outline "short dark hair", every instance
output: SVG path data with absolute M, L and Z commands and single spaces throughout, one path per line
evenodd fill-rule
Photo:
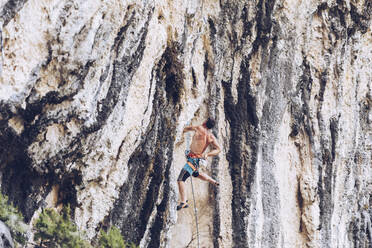
M 207 122 L 206 120 L 206 126 L 208 129 L 212 129 L 215 125 L 215 120 L 211 118 L 208 118 Z

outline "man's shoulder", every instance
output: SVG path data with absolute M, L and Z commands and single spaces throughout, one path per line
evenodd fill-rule
M 209 143 L 210 142 L 214 142 L 212 141 L 216 140 L 216 138 L 213 134 L 212 132 L 208 131 L 207 135 Z

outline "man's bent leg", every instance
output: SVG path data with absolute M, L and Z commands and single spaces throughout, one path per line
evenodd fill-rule
M 196 177 L 202 180 L 207 181 L 215 185 L 217 185 L 218 184 L 216 180 L 212 179 L 211 177 L 204 173 L 200 172 L 199 171 L 199 175 L 200 176 Z

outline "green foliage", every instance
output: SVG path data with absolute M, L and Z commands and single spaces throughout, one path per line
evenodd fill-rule
M 108 231 L 107 233 L 101 230 L 99 242 L 99 248 L 124 248 L 126 247 L 135 248 L 138 247 L 133 244 L 129 244 L 125 242 L 121 234 L 119 229 L 116 227 L 111 227 Z
M 119 229 L 115 227 L 111 227 L 107 233 L 101 230 L 101 234 L 99 242 L 99 247 L 102 248 L 121 248 L 125 247 L 125 243 L 123 237 L 122 237 Z
M 24 223 L 22 214 L 11 204 L 8 203 L 8 197 L 0 193 L 0 220 L 4 222 L 9 228 L 13 238 L 15 239 L 15 241 L 22 245 L 24 245 L 27 239 L 27 238 L 26 234 L 28 230 L 28 226 Z
M 83 239 L 81 234 L 78 230 L 75 224 L 71 221 L 70 216 L 70 206 L 63 208 L 62 214 L 57 213 L 54 209 L 44 209 L 37 220 L 35 225 L 36 229 L 34 238 L 35 242 L 40 242 L 40 246 L 44 247 L 53 248 L 90 248 L 91 246 L 88 242 Z
M 52 209 L 44 209 L 41 213 L 36 221 L 34 228 L 34 241 L 40 243 L 39 247 L 58 248 L 93 248 L 87 241 L 83 239 L 82 234 L 74 223 L 70 218 L 71 212 L 70 207 L 68 206 L 63 208 L 61 214 Z M 8 198 L 0 193 L 0 220 L 2 221 L 8 226 L 15 241 L 23 246 L 26 244 L 27 238 L 26 234 L 28 230 L 28 226 L 23 221 L 23 216 L 13 205 L 8 203 Z M 118 228 L 112 226 L 107 233 L 101 230 L 99 241 L 99 248 L 136 248 L 135 244 L 129 244 L 125 242 Z

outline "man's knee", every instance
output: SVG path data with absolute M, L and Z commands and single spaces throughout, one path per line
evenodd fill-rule
M 198 172 L 198 177 L 200 178 L 204 176 L 204 173 L 202 172 Z
M 204 173 L 200 172 L 198 178 L 202 180 L 207 180 L 207 175 Z

